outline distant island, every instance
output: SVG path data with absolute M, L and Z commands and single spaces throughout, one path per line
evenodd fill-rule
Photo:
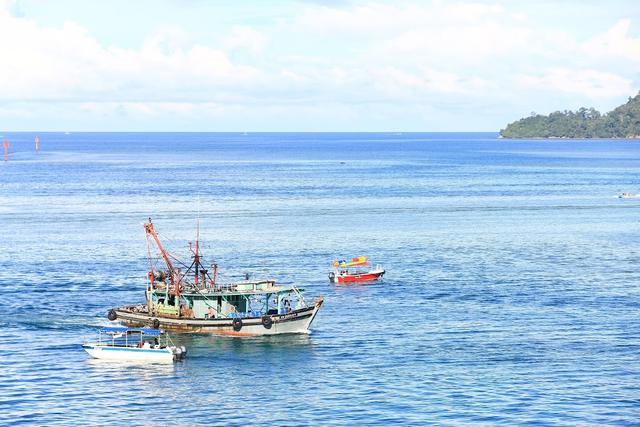
M 581 108 L 576 111 L 556 111 L 547 116 L 533 113 L 528 117 L 521 119 L 509 124 L 500 131 L 500 137 L 505 138 L 640 138 L 640 93 L 634 97 L 630 97 L 627 103 L 619 106 L 606 114 L 602 114 L 593 108 Z

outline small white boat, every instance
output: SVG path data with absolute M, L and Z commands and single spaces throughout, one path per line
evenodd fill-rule
M 640 198 L 640 194 L 633 193 L 629 192 L 624 192 L 620 194 L 619 193 L 618 198 L 628 199 L 633 198 Z
M 156 329 L 150 329 L 119 327 L 106 327 L 100 330 L 97 342 L 84 343 L 83 348 L 92 358 L 126 361 L 171 362 L 180 360 L 186 356 L 187 351 L 184 346 L 174 346 L 166 332 Z

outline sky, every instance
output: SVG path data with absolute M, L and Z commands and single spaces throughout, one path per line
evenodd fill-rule
M 6 131 L 372 131 L 498 131 L 509 122 L 530 114 L 590 106 L 607 112 L 640 91 L 640 1 L 611 0 L 379 1 L 312 1 L 101 0 L 0 0 L 0 129 Z

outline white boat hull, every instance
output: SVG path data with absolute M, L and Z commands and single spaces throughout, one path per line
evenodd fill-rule
M 218 319 L 196 319 L 174 318 L 150 315 L 145 312 L 135 312 L 129 307 L 114 308 L 118 320 L 132 327 L 143 326 L 153 324 L 156 319 L 161 329 L 179 332 L 205 333 L 238 336 L 254 336 L 296 333 L 309 333 L 311 325 L 322 303 L 321 299 L 312 306 L 302 309 L 292 311 L 291 313 L 271 316 L 272 323 L 267 328 L 263 323 L 263 319 L 259 317 L 255 318 L 243 318 L 240 330 L 233 327 L 233 319 L 228 318 Z
M 125 361 L 165 362 L 168 363 L 173 362 L 176 358 L 173 352 L 170 348 L 155 349 L 151 348 L 116 347 L 93 344 L 86 344 L 82 346 L 90 356 L 97 359 L 103 359 Z

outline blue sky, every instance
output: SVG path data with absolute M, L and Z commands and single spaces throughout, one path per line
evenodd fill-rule
M 207 1 L 203 0 L 121 1 L 0 1 L 0 127 L 9 130 L 112 131 L 497 131 L 507 123 L 535 111 L 541 113 L 590 105 L 606 112 L 640 91 L 640 2 L 634 1 L 372 1 Z

